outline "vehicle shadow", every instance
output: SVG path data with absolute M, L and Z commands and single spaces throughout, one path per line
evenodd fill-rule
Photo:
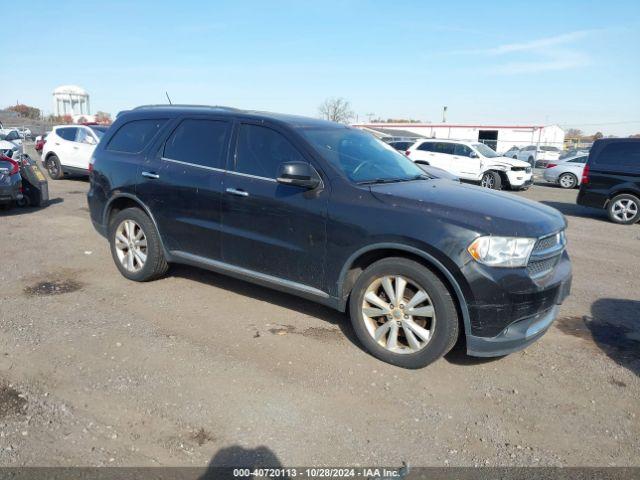
M 272 450 L 265 446 L 260 446 L 253 449 L 246 449 L 242 446 L 235 445 L 220 449 L 211 459 L 204 474 L 197 478 L 200 480 L 232 479 L 238 478 L 238 474 L 234 475 L 234 470 L 241 469 L 247 469 L 251 472 L 255 469 L 273 468 L 278 469 L 283 467 L 278 457 Z M 287 475 L 277 475 L 278 478 L 286 479 L 291 478 Z M 243 478 L 247 475 L 241 475 Z
M 6 217 L 27 214 L 39 211 L 47 208 L 48 206 L 58 204 L 64 202 L 64 198 L 57 197 L 50 200 L 39 207 L 24 207 L 12 206 L 8 208 L 0 208 L 0 217 Z
M 562 332 L 591 342 L 616 363 L 626 368 L 636 375 L 640 377 L 640 301 L 632 300 L 604 298 L 596 301 L 591 305 L 591 316 L 564 317 L 557 320 L 556 327 Z
M 605 210 L 586 207 L 579 205 L 570 203 L 550 201 L 541 201 L 540 203 L 554 208 L 558 210 L 563 214 L 569 216 L 584 218 L 594 219 L 609 222 L 607 215 Z
M 363 349 L 352 328 L 347 314 L 338 311 L 326 306 L 286 293 L 206 270 L 188 266 L 178 265 L 172 265 L 170 272 L 171 276 L 197 281 L 218 288 L 290 309 L 320 319 L 336 326 L 340 329 L 344 336 L 361 350 Z

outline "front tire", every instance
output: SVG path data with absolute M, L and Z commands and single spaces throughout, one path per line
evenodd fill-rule
M 565 173 L 559 176 L 558 182 L 561 187 L 565 189 L 572 189 L 576 187 L 578 183 L 578 179 L 574 174 L 570 173 Z
M 356 334 L 367 351 L 380 360 L 404 368 L 415 369 L 425 367 L 448 353 L 457 341 L 459 330 L 458 316 L 454 301 L 446 286 L 435 274 L 421 264 L 404 258 L 394 258 L 382 259 L 368 267 L 358 278 L 351 293 L 349 307 L 351 321 Z
M 155 226 L 149 217 L 140 208 L 128 208 L 116 214 L 109 224 L 109 240 L 113 259 L 121 274 L 131 280 L 141 282 L 149 281 L 159 278 L 165 274 L 168 268 L 160 238 Z
M 58 180 L 64 178 L 64 173 L 58 157 L 55 155 L 51 155 L 46 159 L 45 163 L 45 167 L 51 179 Z
M 502 180 L 500 176 L 497 172 L 492 171 L 488 171 L 483 174 L 480 185 L 485 188 L 493 189 L 497 190 L 501 190 L 502 186 Z
M 634 224 L 640 220 L 640 199 L 634 195 L 628 194 L 622 194 L 613 198 L 609 203 L 607 208 L 610 220 L 615 223 L 626 225 Z

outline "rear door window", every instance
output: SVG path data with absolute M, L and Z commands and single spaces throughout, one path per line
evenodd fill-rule
M 76 139 L 78 128 L 76 127 L 63 127 L 65 128 L 60 128 L 56 130 L 57 135 L 61 137 L 63 139 L 69 141 L 76 141 Z
M 166 119 L 147 119 L 143 120 L 135 120 L 127 123 L 118 129 L 118 130 L 111 139 L 106 150 L 126 153 L 140 153 L 149 143 L 162 126 L 166 123 Z
M 281 133 L 266 127 L 248 124 L 241 124 L 237 146 L 235 171 L 246 174 L 273 179 L 277 178 L 278 168 L 282 163 L 294 161 L 307 162 L 292 144 Z
M 433 151 L 433 142 L 423 142 L 418 148 L 418 150 L 425 151 Z
M 594 162 L 596 165 L 611 166 L 634 167 L 640 168 L 640 142 L 628 141 L 622 141 L 608 144 L 604 146 L 599 155 L 597 155 Z
M 454 150 L 455 144 L 442 142 L 443 143 L 436 143 L 434 147 L 434 151 L 438 153 L 452 155 L 454 154 Z
M 184 119 L 167 140 L 165 144 L 163 156 L 168 159 L 180 161 L 201 166 L 221 169 L 225 169 L 225 156 L 230 128 L 230 123 L 223 121 L 204 119 Z

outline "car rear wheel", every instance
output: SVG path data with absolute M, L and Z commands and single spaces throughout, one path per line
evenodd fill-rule
M 374 356 L 388 363 L 405 368 L 421 368 L 430 364 L 449 352 L 456 342 L 459 332 L 457 312 L 454 302 L 447 288 L 435 274 L 417 262 L 402 258 L 387 258 L 372 264 L 360 275 L 351 293 L 349 308 L 352 325 L 363 346 Z
M 610 220 L 616 223 L 626 225 L 634 224 L 640 220 L 640 199 L 633 195 L 627 194 L 622 194 L 613 198 L 608 205 L 608 212 Z
M 51 155 L 46 159 L 45 163 L 45 167 L 50 177 L 55 180 L 62 179 L 64 175 L 59 159 L 56 155 Z
M 577 178 L 574 174 L 570 173 L 563 173 L 559 178 L 559 185 L 563 188 L 568 189 L 572 189 L 576 187 L 578 183 L 578 179 Z
M 143 211 L 137 208 L 128 208 L 116 214 L 110 223 L 109 230 L 109 238 L 112 256 L 115 263 L 122 275 L 131 280 L 142 282 L 156 279 L 164 275 L 169 268 L 165 258 L 160 238 L 152 221 Z
M 483 174 L 481 181 L 481 186 L 486 188 L 500 190 L 502 186 L 501 177 L 497 172 L 490 171 Z

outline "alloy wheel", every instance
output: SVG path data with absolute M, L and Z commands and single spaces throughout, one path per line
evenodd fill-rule
M 53 160 L 49 160 L 47 163 L 47 169 L 51 177 L 53 178 L 57 177 L 59 172 L 58 169 L 57 163 Z
M 481 182 L 481 186 L 487 188 L 493 189 L 495 184 L 495 182 L 493 176 L 489 174 L 485 174 L 482 178 Z
M 404 354 L 412 354 L 421 350 L 428 344 L 432 337 L 436 321 L 436 316 L 433 304 L 429 296 L 424 289 L 412 280 L 402 276 L 384 276 L 373 281 L 366 290 L 361 306 L 362 318 L 368 332 L 379 345 L 393 353 Z
M 116 254 L 122 266 L 127 270 L 131 272 L 138 272 L 143 268 L 147 259 L 147 239 L 145 234 L 141 227 L 133 220 L 127 219 L 120 223 L 115 232 L 115 242 Z
M 612 213 L 613 217 L 622 222 L 626 222 L 631 220 L 633 218 L 638 214 L 638 206 L 635 201 L 625 198 L 616 201 L 613 205 L 612 209 Z
M 577 183 L 575 177 L 574 177 L 570 174 L 565 174 L 560 177 L 560 185 L 564 188 L 573 188 L 576 184 Z

